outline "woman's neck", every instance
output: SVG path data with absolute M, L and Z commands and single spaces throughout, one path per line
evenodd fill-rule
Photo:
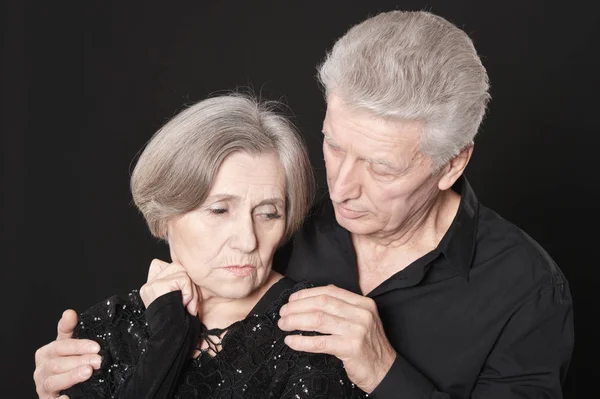
M 199 303 L 198 317 L 208 329 L 218 328 L 223 329 L 238 321 L 243 320 L 255 306 L 270 288 L 274 284 L 284 276 L 272 270 L 265 283 L 246 297 L 237 299 L 225 298 L 203 293 L 201 288 L 199 288 L 204 297 Z

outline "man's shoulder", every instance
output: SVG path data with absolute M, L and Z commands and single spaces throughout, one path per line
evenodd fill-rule
M 499 275 L 504 276 L 507 282 L 518 280 L 523 287 L 546 289 L 566 284 L 566 279 L 558 266 L 547 251 L 533 238 L 515 224 L 507 220 L 491 209 L 481 205 L 479 212 L 475 253 L 472 269 L 476 273 L 479 268 L 483 269 L 488 268 Z

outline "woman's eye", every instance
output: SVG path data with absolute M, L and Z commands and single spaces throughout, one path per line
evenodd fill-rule
M 274 212 L 276 213 L 269 213 L 263 214 L 267 219 L 272 220 L 281 218 L 281 214 Z
M 255 215 L 261 218 L 269 221 L 271 220 L 275 220 L 281 218 L 281 213 L 278 212 L 277 207 L 270 205 L 265 205 L 267 206 L 262 206 L 256 209 L 255 210 Z
M 208 210 L 210 211 L 209 212 L 216 215 L 220 215 L 226 213 L 227 211 L 227 209 L 221 208 L 212 208 Z

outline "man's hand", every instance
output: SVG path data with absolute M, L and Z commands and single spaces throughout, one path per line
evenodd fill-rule
M 40 399 L 57 398 L 61 390 L 65 390 L 78 383 L 85 381 L 92 375 L 93 369 L 99 369 L 101 364 L 101 358 L 98 354 L 100 347 L 98 343 L 90 340 L 71 338 L 78 320 L 77 313 L 72 310 L 65 310 L 58 324 L 58 334 L 56 340 L 38 349 L 35 354 L 35 360 L 36 368 L 33 375 L 37 393 Z M 69 399 L 64 394 L 59 399 Z
M 387 339 L 375 304 L 372 299 L 330 285 L 325 287 L 319 287 L 302 290 L 291 295 L 288 303 L 281 308 L 279 326 L 284 331 L 315 331 L 329 335 L 315 336 L 289 335 L 285 339 L 286 345 L 295 350 L 316 353 L 325 353 L 333 355 L 341 360 L 350 380 L 365 392 L 371 393 L 383 379 L 391 367 L 396 357 L 396 352 Z
M 200 296 L 198 288 L 190 278 L 183 266 L 177 262 L 169 263 L 156 259 L 151 262 L 147 282 L 140 290 L 140 295 L 146 308 L 157 298 L 167 293 L 179 290 L 182 292 L 183 304 L 191 315 L 195 316 L 197 315 Z

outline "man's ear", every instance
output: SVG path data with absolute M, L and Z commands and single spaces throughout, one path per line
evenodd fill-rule
M 443 191 L 449 189 L 459 178 L 463 173 L 471 158 L 473 151 L 473 144 L 471 144 L 466 147 L 456 156 L 450 160 L 446 167 L 442 169 L 440 179 L 438 182 L 438 188 Z

